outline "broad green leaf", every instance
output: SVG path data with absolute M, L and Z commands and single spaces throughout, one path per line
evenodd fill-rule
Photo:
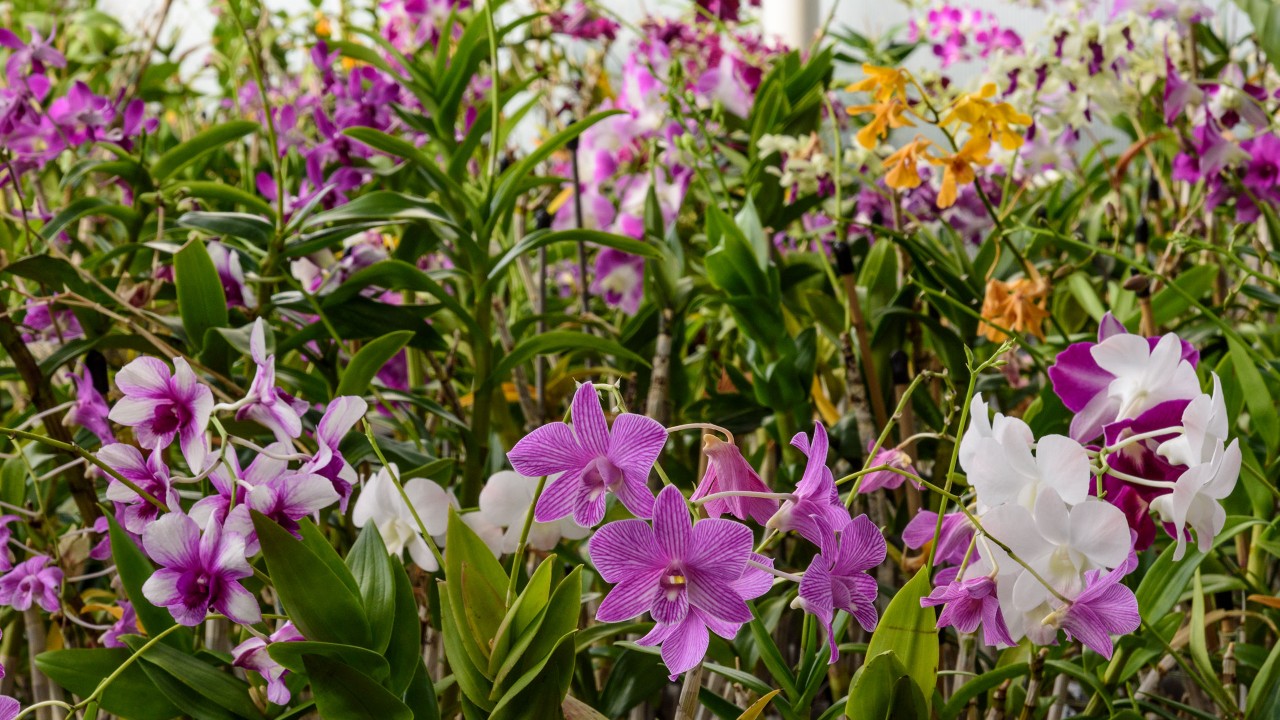
M 162 154 L 151 167 L 150 171 L 153 178 L 158 182 L 163 181 L 200 157 L 258 130 L 260 123 L 244 120 L 236 120 L 211 127 Z
M 344 224 L 367 221 L 384 221 L 388 224 L 399 222 L 432 222 L 450 224 L 449 218 L 440 207 L 423 199 L 397 192 L 380 190 L 368 193 L 335 208 L 315 215 L 304 223 L 304 227 L 311 228 L 329 224 Z
M 149 647 L 139 660 L 147 674 L 174 703 L 188 712 L 192 712 L 191 707 L 197 707 L 211 716 L 257 718 L 262 716 L 249 694 L 249 685 L 233 676 L 168 645 L 160 643 Z M 135 654 L 147 643 L 146 638 L 134 635 L 126 635 L 121 638 Z
M 354 595 L 360 597 L 360 588 L 345 562 L 335 548 L 333 543 L 323 533 L 310 518 L 299 519 L 299 531 L 303 545 L 330 568 Z
M 794 698 L 799 695 L 796 680 L 789 665 L 784 660 L 779 649 L 765 625 L 754 604 L 749 603 L 754 617 L 748 625 L 761 660 L 773 678 L 775 682 L 779 684 L 788 698 Z
M 623 717 L 636 706 L 659 693 L 670 682 L 668 678 L 669 672 L 659 656 L 633 649 L 624 649 L 614 661 L 599 695 L 597 705 L 606 716 L 613 718 Z
M 548 602 L 551 590 L 551 570 L 557 558 L 552 554 L 541 563 L 530 578 L 525 588 L 517 597 L 506 613 L 499 628 L 494 645 L 494 652 L 491 656 L 488 667 L 489 675 L 497 672 L 506 656 L 515 638 L 520 637 L 533 621 L 541 615 Z
M 110 526 L 109 534 L 112 554 L 122 586 L 137 616 L 139 627 L 149 635 L 154 636 L 173 626 L 176 621 L 167 609 L 155 607 L 142 593 L 142 586 L 155 571 L 154 567 L 134 542 L 111 515 L 107 515 Z M 191 634 L 184 631 L 177 631 L 160 641 L 181 648 L 190 648 Z
M 194 239 L 174 255 L 174 280 L 179 311 L 190 344 L 198 351 L 204 350 L 205 333 L 211 329 L 228 327 L 228 313 L 225 294 L 218 274 L 203 242 Z
M 1232 364 L 1244 395 L 1245 403 L 1249 410 L 1251 429 L 1254 434 L 1261 436 L 1269 455 L 1274 456 L 1280 448 L 1280 417 L 1277 413 L 1277 408 L 1264 378 L 1242 344 L 1233 337 L 1228 336 L 1227 341 Z
M 385 680 L 389 675 L 389 666 L 387 660 L 377 652 L 355 646 L 303 640 L 305 641 L 276 642 L 268 644 L 267 649 L 270 657 L 287 669 L 299 673 L 306 672 L 304 656 L 322 656 L 353 667 L 359 668 L 361 672 L 379 681 Z
M 273 239 L 275 232 L 272 222 L 258 215 L 239 212 L 221 212 L 191 211 L 180 216 L 177 221 L 180 226 L 198 229 L 213 235 L 230 236 L 246 240 L 255 246 L 265 250 Z
M 490 720 L 513 720 L 535 717 L 554 717 L 568 691 L 574 670 L 574 648 L 573 633 L 569 632 L 551 648 L 540 655 L 540 660 L 526 671 L 510 688 L 494 707 Z
M 929 594 L 931 587 L 928 569 L 923 567 L 891 600 L 868 644 L 867 657 L 875 658 L 886 651 L 893 651 L 902 662 L 924 699 L 926 711 L 931 703 L 935 688 L 939 658 L 939 643 L 934 608 L 920 606 L 920 600 Z
M 421 658 L 419 658 L 410 684 L 404 698 L 405 702 L 410 708 L 414 716 L 414 720 L 441 720 L 436 691 L 429 675 Z
M 357 271 L 325 298 L 326 304 L 343 303 L 356 296 L 367 287 L 375 287 L 385 290 L 408 290 L 428 293 L 462 322 L 474 328 L 472 313 L 462 306 L 453 294 L 425 272 L 406 262 L 392 259 L 379 262 Z
M 1135 594 L 1142 619 L 1148 624 L 1154 623 L 1167 614 L 1180 597 L 1205 556 L 1192 544 L 1188 544 L 1185 556 L 1180 560 L 1174 560 L 1173 555 L 1176 548 L 1172 545 L 1167 547 L 1142 577 Z M 1215 547 L 1251 526 L 1263 524 L 1261 520 L 1238 517 L 1230 517 L 1214 542 Z
M 1251 20 L 1258 40 L 1258 44 L 1265 54 L 1273 67 L 1280 67 L 1280 5 L 1273 0 L 1235 0 L 1236 5 L 1240 7 Z
M 371 633 L 360 598 L 337 572 L 310 549 L 270 519 L 254 511 L 253 522 L 259 538 L 273 586 L 290 618 L 306 638 L 317 641 L 371 647 Z
M 316 706 L 321 716 L 327 718 L 350 718 L 354 720 L 413 720 L 413 712 L 400 700 L 376 682 L 356 669 L 322 656 L 305 655 L 303 659 L 315 698 Z
M 561 581 L 547 603 L 541 618 L 534 621 L 521 637 L 515 642 L 494 679 L 494 698 L 498 695 L 500 687 L 502 692 L 509 692 L 510 688 L 506 681 L 515 676 L 527 671 L 541 662 L 560 642 L 563 638 L 576 631 L 581 610 L 581 566 L 577 566 Z
M 120 667 L 133 654 L 125 648 L 95 648 L 54 650 L 38 655 L 35 660 L 36 667 L 58 686 L 82 698 L 90 696 L 101 682 Z M 182 712 L 159 692 L 138 663 L 134 662 L 112 681 L 101 697 L 101 708 L 111 713 L 128 717 L 132 720 L 168 720 L 177 716 Z
M 925 698 L 894 650 L 885 650 L 873 655 L 869 653 L 870 660 L 855 674 L 845 709 L 845 716 L 856 720 L 925 720 L 929 717 Z
M 389 687 L 396 693 L 402 693 L 411 682 L 422 657 L 422 626 L 411 582 L 400 559 L 388 557 L 387 562 L 395 586 L 392 605 L 394 616 L 390 641 L 384 655 L 390 665 Z
M 244 190 L 239 187 L 221 182 L 189 180 L 177 182 L 171 187 L 186 196 L 208 201 L 213 201 L 241 206 L 247 211 L 270 218 L 274 217 L 275 208 L 260 197 Z
M 538 355 L 583 350 L 591 350 L 604 355 L 612 355 L 620 359 L 629 360 L 647 367 L 649 363 L 640 355 L 612 340 L 606 338 L 574 331 L 551 331 L 521 341 L 495 365 L 493 372 L 480 388 L 480 392 L 490 392 L 500 383 L 518 366 Z
M 488 697 L 493 682 L 479 670 L 473 657 L 473 652 L 465 647 L 464 638 L 474 643 L 463 622 L 458 621 L 458 614 L 452 604 L 446 582 L 438 582 L 440 588 L 441 620 L 441 629 L 446 656 L 462 694 L 474 704 L 486 710 L 491 710 L 494 704 Z M 474 656 L 481 655 L 477 649 Z
M 1245 720 L 1270 720 L 1280 716 L 1280 643 L 1277 643 L 1272 649 L 1265 662 L 1259 670 L 1247 696 Z
M 468 525 L 451 508 L 446 533 L 445 575 L 447 592 L 458 628 L 460 645 L 465 648 L 477 668 L 486 669 L 491 655 L 491 643 L 495 638 L 506 608 L 497 609 L 492 606 L 492 598 L 496 597 L 502 603 L 508 578 L 490 549 Z
M 415 334 L 410 331 L 395 331 L 382 336 L 364 345 L 351 359 L 343 372 L 336 391 L 336 395 L 366 395 L 378 371 L 382 369 L 409 341 Z

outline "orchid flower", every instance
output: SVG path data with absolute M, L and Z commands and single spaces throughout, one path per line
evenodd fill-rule
M 115 442 L 115 438 L 108 421 L 109 408 L 104 398 L 96 389 L 88 367 L 83 367 L 80 372 L 72 375 L 76 388 L 74 403 L 64 418 L 63 424 L 69 426 L 75 425 L 86 428 L 97 437 L 103 446 Z
M 804 433 L 797 433 L 790 443 L 807 456 L 807 463 L 802 476 L 791 498 L 783 501 L 778 511 L 767 521 L 766 526 L 779 532 L 794 531 L 820 547 L 826 539 L 826 531 L 842 531 L 849 521 L 849 513 L 840 503 L 833 475 L 826 464 L 829 442 L 825 427 L 820 423 L 815 423 L 812 444 Z
M 1209 461 L 1189 468 L 1176 481 L 1172 492 L 1157 498 L 1151 502 L 1151 510 L 1173 525 L 1176 544 L 1173 559 L 1180 560 L 1185 553 L 1187 530 L 1188 526 L 1195 532 L 1198 550 L 1206 553 L 1211 549 L 1213 540 L 1225 526 L 1226 512 L 1220 502 L 1232 492 L 1239 477 L 1242 458 L 1237 439 L 1223 449 L 1219 447 Z
M 835 610 L 843 610 L 851 614 L 868 633 L 874 631 L 878 621 L 878 613 L 874 603 L 878 594 L 877 582 L 866 571 L 879 565 L 885 558 L 887 545 L 880 531 L 866 515 L 859 515 L 839 530 L 830 527 L 824 518 L 814 517 L 822 528 L 820 550 L 802 577 L 799 587 L 798 605 L 813 614 L 822 625 L 828 640 L 831 664 L 840 658 L 832 625 Z
M 648 474 L 666 442 L 667 431 L 656 421 L 640 415 L 625 413 L 618 415 L 610 429 L 594 385 L 587 383 L 578 388 L 571 406 L 572 426 L 561 422 L 551 423 L 538 428 L 519 441 L 507 455 L 516 472 L 529 477 L 561 474 L 545 488 L 535 507 L 535 521 L 551 522 L 572 514 L 575 522 L 584 527 L 593 527 L 604 518 L 607 492 L 614 492 L 626 508 L 639 518 L 652 517 L 654 498 L 647 485 Z
M 211 391 L 199 381 L 183 357 L 173 359 L 174 369 L 172 373 L 164 362 L 154 357 L 144 356 L 132 361 L 116 374 L 116 384 L 124 395 L 110 410 L 109 419 L 122 425 L 133 427 L 139 444 L 146 450 L 164 449 L 177 438 L 188 466 L 194 470 L 203 469 L 208 448 L 205 434 L 214 403 Z
M 898 447 L 879 448 L 870 463 L 871 467 L 885 466 L 913 474 L 917 474 L 910 456 Z M 868 493 L 881 489 L 895 489 L 901 486 L 908 478 L 902 474 L 888 470 L 878 470 L 864 476 L 858 489 L 860 493 Z M 868 445 L 868 452 L 874 447 L 874 441 Z M 912 479 L 913 484 L 919 489 L 920 484 Z
M 673 644 L 673 660 L 697 654 L 698 647 L 705 652 L 707 627 L 725 629 L 727 625 L 749 622 L 752 616 L 742 595 L 732 585 L 742 577 L 751 556 L 752 533 L 745 525 L 726 519 L 706 519 L 693 523 L 681 492 L 673 486 L 665 486 L 655 502 L 652 525 L 640 519 L 617 520 L 600 528 L 588 543 L 591 560 L 603 579 L 616 584 L 601 603 L 595 615 L 600 622 L 618 622 L 650 613 L 656 622 L 670 627 L 659 642 Z M 683 662 L 670 662 L 667 666 L 674 674 Z M 685 622 L 693 615 L 700 622 Z
M 232 665 L 256 672 L 267 682 L 267 699 L 272 703 L 278 705 L 287 705 L 292 697 L 284 681 L 284 677 L 289 674 L 288 670 L 270 656 L 268 646 L 275 643 L 284 642 L 302 641 L 306 639 L 296 628 L 292 622 L 287 621 L 267 638 L 253 636 L 241 643 L 232 650 L 233 660 Z
M 937 538 L 937 543 L 934 553 L 936 564 L 960 565 L 963 561 L 974 534 L 974 526 L 961 511 L 944 514 L 941 532 Z M 904 544 L 911 549 L 920 549 L 933 540 L 938 516 L 934 511 L 922 510 L 911 519 L 903 530 L 902 537 Z
M 725 492 L 748 492 L 767 493 L 771 491 L 734 443 L 722 441 L 713 435 L 707 433 L 703 438 L 703 451 L 707 459 L 707 469 L 690 500 L 696 501 L 714 494 Z M 709 516 L 715 518 L 728 514 L 742 520 L 752 518 L 764 525 L 778 509 L 778 500 L 770 498 L 739 495 L 708 500 L 704 505 Z
M 975 576 L 965 579 L 956 578 L 948 584 L 935 587 L 931 594 L 920 601 L 923 607 L 946 605 L 937 617 L 938 627 L 952 626 L 960 633 L 973 633 L 981 623 L 984 643 L 994 646 L 1013 646 L 1017 644 L 1011 637 L 1000 608 L 996 582 L 992 575 L 979 573 Z M 969 571 L 978 569 L 975 564 Z
M 1124 635 L 1136 631 L 1142 623 L 1136 598 L 1132 590 L 1120 583 L 1121 579 L 1137 566 L 1137 557 L 1131 554 L 1129 560 L 1104 575 L 1099 569 L 1087 572 L 1085 588 L 1078 596 L 1057 613 L 1059 626 L 1066 631 L 1069 637 L 1080 642 L 1110 661 L 1113 651 L 1111 635 Z
M 438 563 L 422 535 L 414 515 L 415 510 L 426 530 L 438 543 L 443 541 L 443 535 L 447 528 L 448 512 L 452 500 L 441 486 L 425 478 L 415 478 L 403 483 L 404 493 L 412 504 L 413 511 L 405 502 L 390 474 L 401 477 L 396 466 L 392 464 L 381 469 L 365 483 L 352 511 L 352 523 L 361 528 L 371 522 L 377 527 L 390 555 L 400 557 L 407 546 L 413 562 L 425 571 L 433 572 L 439 569 Z
M 271 430 L 279 442 L 286 443 L 300 436 L 302 429 L 300 414 L 306 410 L 308 404 L 296 400 L 275 386 L 275 356 L 266 354 L 265 327 L 262 318 L 258 318 L 253 325 L 250 343 L 251 355 L 257 369 L 244 404 L 236 413 L 236 420 L 252 420 Z
M 357 476 L 354 469 L 342 456 L 339 447 L 343 438 L 367 412 L 368 406 L 362 398 L 354 396 L 340 396 L 331 401 L 316 428 L 315 435 L 318 446 L 317 452 L 302 467 L 300 471 L 315 473 L 329 479 L 340 498 L 340 508 L 344 513 Z
M 146 459 L 136 447 L 119 443 L 114 443 L 99 449 L 95 454 L 98 459 L 144 490 L 170 507 L 177 507 L 179 499 L 176 490 L 171 483 L 169 469 L 163 461 L 163 448 L 153 449 Z M 135 535 L 141 535 L 147 526 L 159 517 L 161 510 L 119 480 L 110 478 L 105 497 L 116 504 L 117 514 L 123 528 Z
M 134 634 L 141 634 L 137 619 L 136 611 L 128 600 L 121 599 L 117 602 L 120 610 L 120 616 L 116 621 L 99 639 L 104 647 L 113 648 L 122 648 L 127 646 L 120 639 L 121 635 Z
M 504 470 L 492 475 L 486 483 L 479 496 L 479 512 L 463 515 L 465 521 L 483 537 L 493 536 L 496 556 L 516 552 L 522 530 L 530 508 L 535 503 L 538 478 L 524 476 L 517 472 Z M 529 546 L 544 552 L 552 551 L 562 538 L 572 540 L 585 538 L 591 533 L 568 517 L 548 523 L 532 522 L 526 542 Z
M 1184 409 L 1181 418 L 1182 434 L 1161 443 L 1155 452 L 1174 465 L 1196 466 L 1211 461 L 1217 449 L 1222 447 L 1228 435 L 1227 411 L 1219 377 L 1215 372 L 1212 376 L 1213 388 L 1212 395 L 1201 394 L 1195 397 Z
M 43 555 L 36 555 L 17 565 L 0 579 L 0 605 L 10 606 L 18 611 L 26 611 L 36 603 L 47 612 L 56 612 L 60 607 L 59 595 L 63 577 L 63 571 L 55 565 L 50 557 Z
M 204 620 L 211 608 L 237 623 L 252 624 L 262 621 L 257 599 L 238 582 L 254 573 L 246 558 L 243 536 L 225 531 L 216 520 L 211 519 L 202 532 L 195 521 L 179 511 L 172 511 L 147 526 L 143 533 L 143 546 L 148 555 L 162 566 L 143 585 L 143 595 L 155 606 L 168 608 L 176 621 L 181 625 L 195 626 Z

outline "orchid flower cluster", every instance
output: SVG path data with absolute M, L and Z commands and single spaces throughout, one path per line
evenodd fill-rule
M 1136 598 L 1120 581 L 1137 567 L 1136 553 L 1152 544 L 1158 523 L 1175 539 L 1174 559 L 1182 559 L 1189 536 L 1204 553 L 1224 527 L 1226 515 L 1220 502 L 1233 490 L 1241 470 L 1239 441 L 1228 441 L 1228 422 L 1219 379 L 1212 375 L 1213 393 L 1203 393 L 1196 373 L 1197 351 L 1172 333 L 1152 339 L 1131 334 L 1110 314 L 1101 323 L 1098 341 L 1077 343 L 1063 351 L 1049 371 L 1055 393 L 1074 414 L 1068 435 L 1036 436 L 1024 421 L 998 413 L 990 418 L 985 400 L 977 394 L 969 410 L 971 420 L 957 453 L 974 494 L 963 509 L 939 520 L 933 513 L 921 513 L 908 528 L 903 539 L 914 548 L 934 539 L 934 524 L 942 528 L 934 551 L 937 561 L 949 566 L 937 575 L 938 586 L 922 604 L 945 606 L 937 622 L 971 633 L 981 624 L 988 644 L 1010 646 L 1025 637 L 1039 645 L 1055 645 L 1059 629 L 1109 659 L 1113 649 L 1111 636 L 1135 631 L 1140 623 Z
M 883 562 L 887 546 L 882 534 L 864 514 L 854 519 L 840 502 L 833 475 L 827 465 L 828 439 L 825 427 L 816 423 L 812 436 L 797 433 L 791 444 L 808 458 L 804 472 L 792 493 L 773 493 L 733 443 L 709 434 L 703 438 L 707 470 L 688 501 L 677 487 L 668 484 L 654 497 L 647 480 L 666 442 L 669 429 L 645 416 L 621 412 L 609 426 L 594 384 L 582 384 L 573 399 L 569 423 L 542 425 L 519 441 L 507 455 L 515 470 L 523 475 L 549 478 L 535 506 L 534 520 L 547 523 L 571 516 L 581 527 L 594 527 L 605 518 L 607 497 L 612 494 L 635 518 L 608 522 L 596 530 L 589 541 L 590 560 L 604 581 L 616 584 L 596 609 L 599 622 L 621 622 L 649 613 L 656 625 L 638 644 L 658 646 L 672 679 L 702 662 L 712 633 L 730 640 L 753 617 L 747 603 L 770 590 L 774 577 L 799 584 L 795 606 L 815 616 L 827 635 L 831 663 L 840 658 L 833 623 L 836 610 L 846 610 L 869 632 L 878 622 L 876 582 L 865 572 Z M 766 539 L 753 551 L 753 531 L 745 522 L 753 521 L 775 534 L 793 531 L 819 548 L 810 565 L 801 575 L 781 571 L 760 551 L 770 543 Z

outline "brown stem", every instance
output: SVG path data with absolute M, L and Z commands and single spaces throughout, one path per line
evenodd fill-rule
M 694 715 L 699 705 L 699 693 L 704 666 L 700 663 L 692 669 L 686 672 L 685 678 L 679 698 L 676 720 L 694 720 Z
M 48 381 L 41 371 L 38 363 L 23 340 L 2 299 L 0 299 L 0 343 L 14 363 L 28 391 L 30 402 L 41 412 L 49 411 L 57 404 Z M 96 489 L 93 482 L 85 474 L 84 465 L 77 465 L 69 468 L 63 473 L 84 525 L 90 526 L 100 514 Z M 48 413 L 41 420 L 50 439 L 69 445 L 74 445 L 74 439 L 68 429 L 60 423 L 57 413 Z M 64 453 L 70 458 L 77 457 L 71 453 Z
M 653 370 L 646 400 L 646 415 L 665 425 L 667 421 L 667 392 L 670 368 L 670 357 L 672 349 L 671 325 L 673 320 L 673 310 L 664 307 L 658 315 L 658 332 L 652 364 Z

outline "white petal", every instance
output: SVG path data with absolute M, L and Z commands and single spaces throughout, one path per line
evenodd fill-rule
M 1036 463 L 1042 481 L 1055 490 L 1066 503 L 1073 505 L 1084 501 L 1088 496 L 1090 480 L 1089 459 L 1084 447 L 1069 438 L 1059 435 L 1048 435 L 1039 440 L 1036 451 Z

